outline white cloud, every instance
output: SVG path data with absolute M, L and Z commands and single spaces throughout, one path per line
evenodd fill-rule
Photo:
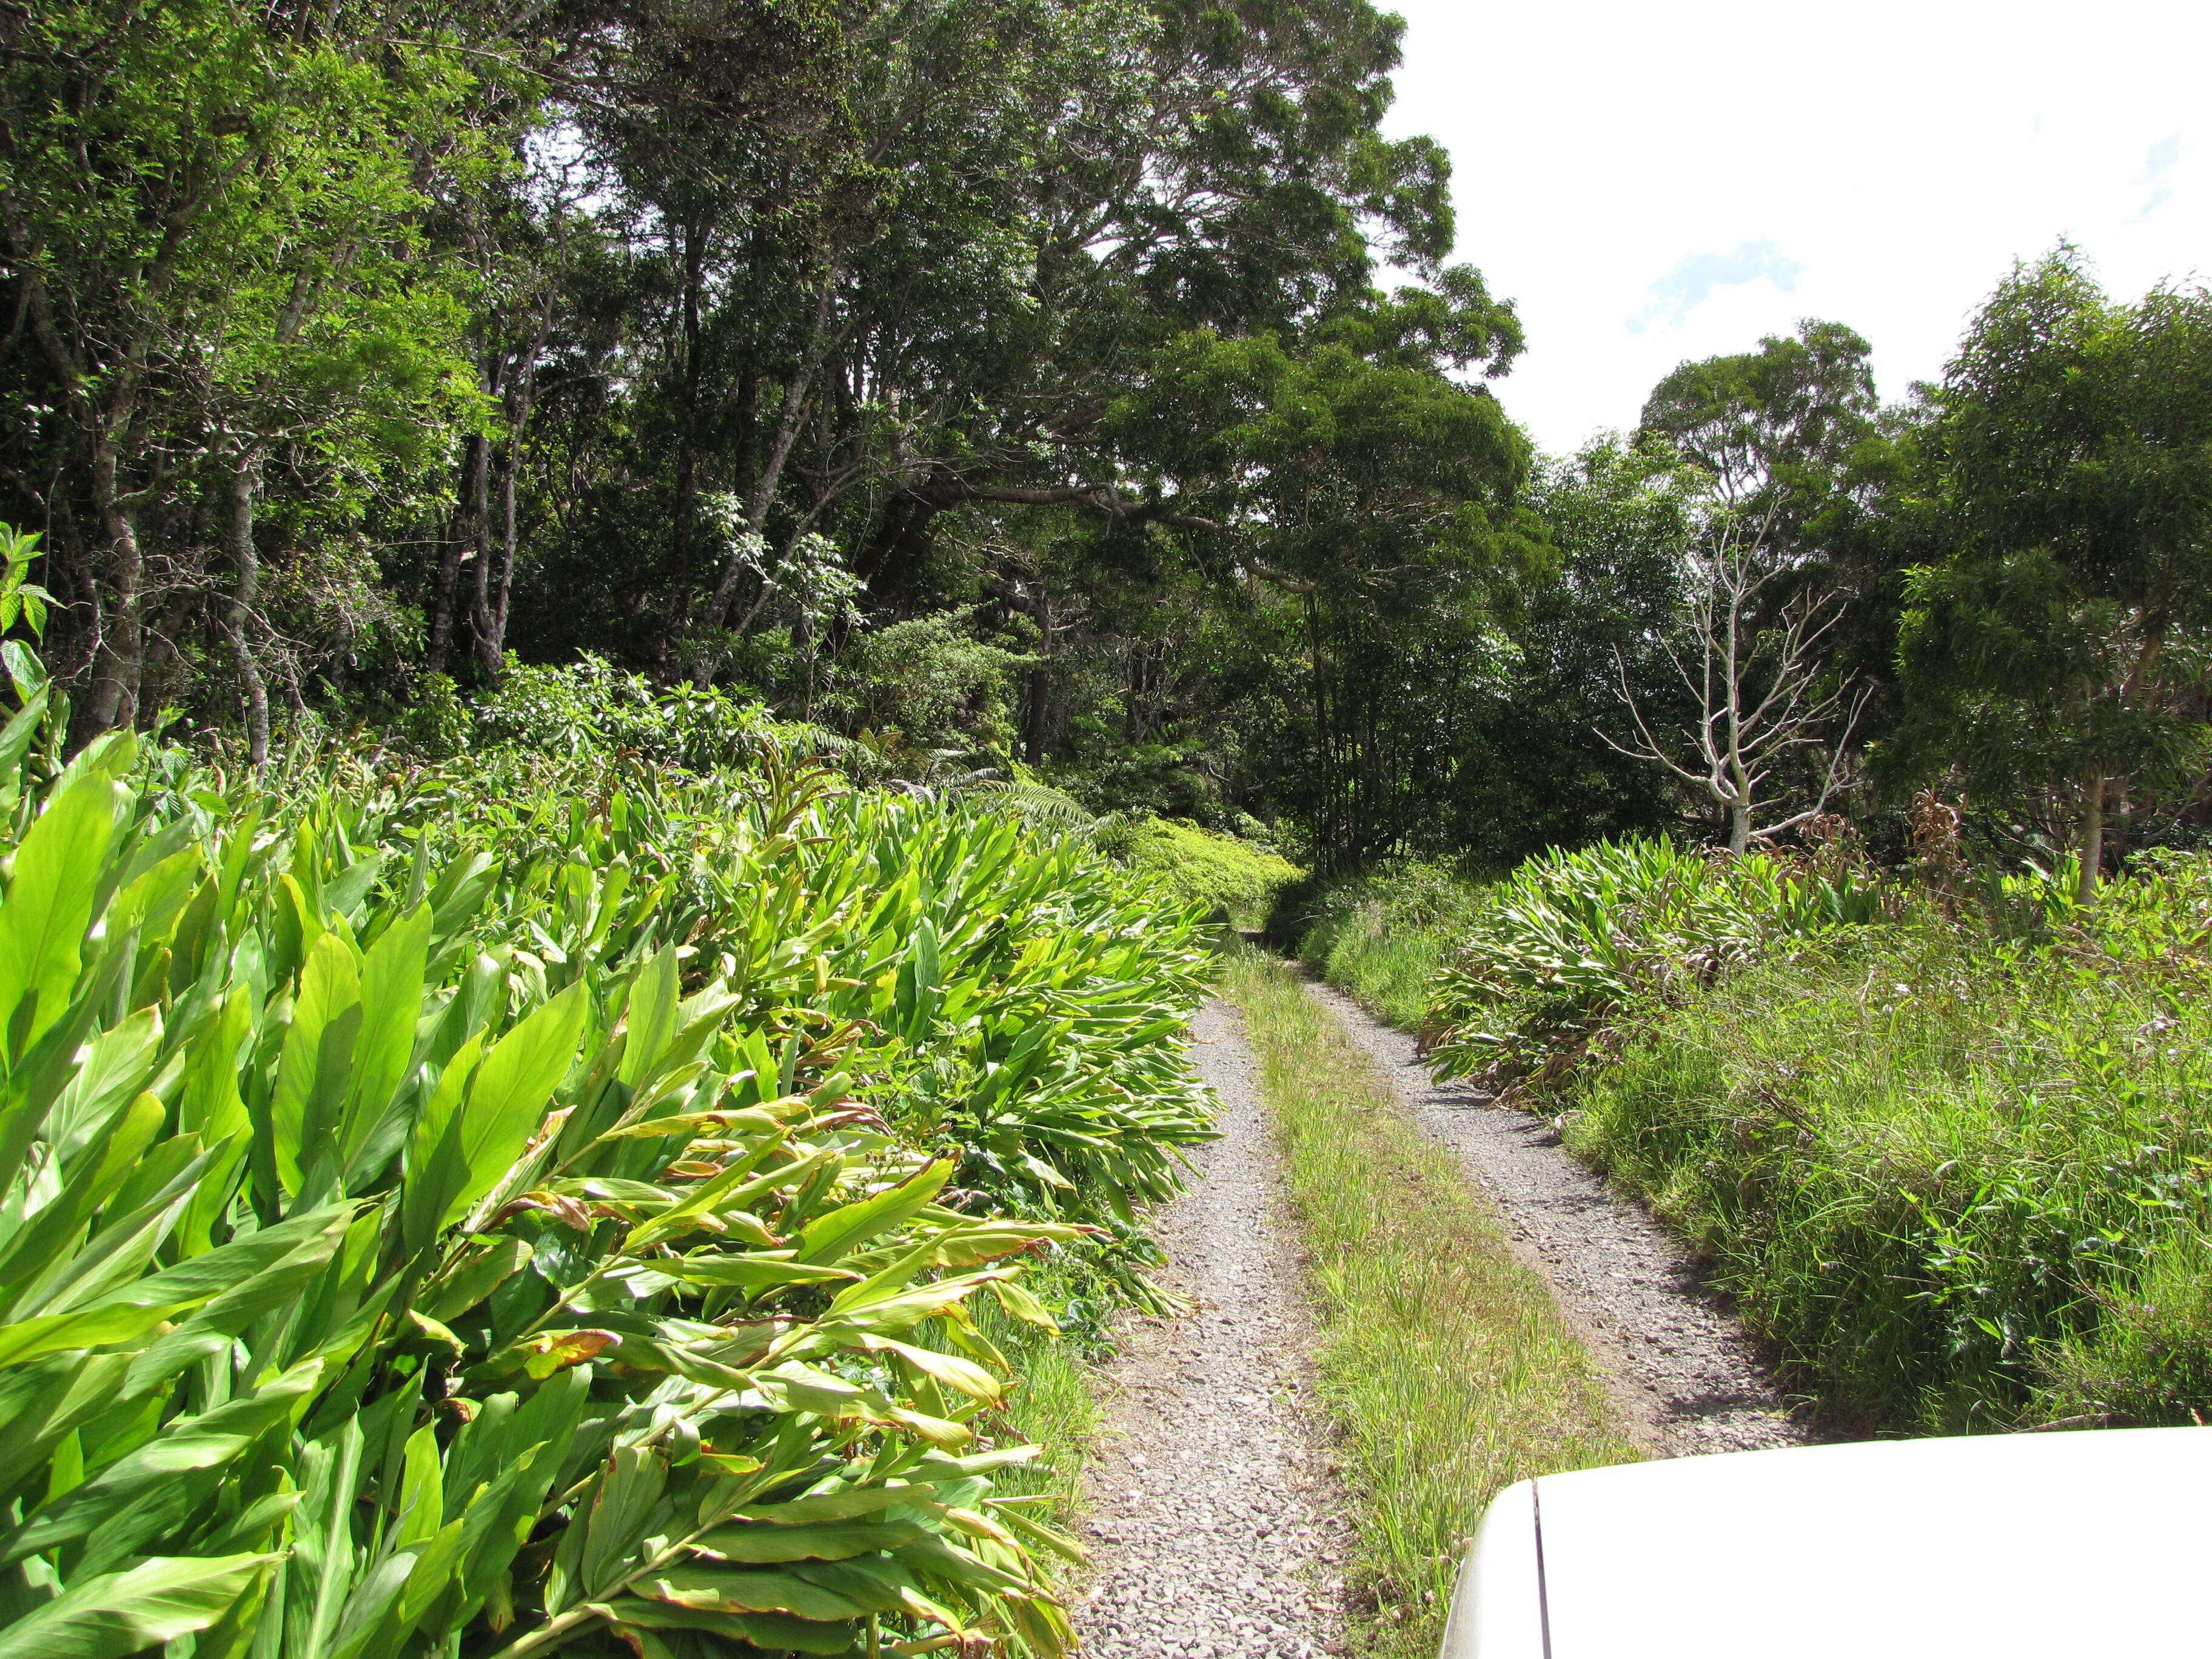
M 2179 135 L 2169 135 L 2149 147 L 2139 183 L 2151 184 L 2170 171 L 2179 159 L 2180 146 Z M 2172 198 L 2173 191 L 2171 185 L 2158 183 L 2135 215 L 2135 221 L 2141 221 Z
M 1651 386 L 1682 360 L 1745 349 L 1809 315 L 1844 322 L 1870 338 L 1884 394 L 1940 374 L 1968 319 L 2015 258 L 2036 258 L 2064 236 L 2089 253 L 2110 290 L 2130 298 L 2167 277 L 2187 278 L 2212 242 L 2212 181 L 2195 160 L 2212 140 L 2212 106 L 2197 82 L 2212 52 L 2212 7 L 2199 0 L 2107 0 L 2094 31 L 2059 0 L 1795 0 L 1567 1 L 1509 9 L 1457 0 L 1389 0 L 1409 21 L 1392 132 L 1433 134 L 1453 155 L 1462 258 L 1482 268 L 1493 292 L 1518 301 L 1530 348 L 1497 392 L 1551 450 L 1571 449 L 1594 429 L 1632 426 Z M 1684 251 L 1741 249 L 1747 236 L 1787 252 L 1790 278 L 1705 279 Z
M 1807 268 L 1802 263 L 1787 258 L 1772 240 L 1746 240 L 1731 254 L 1706 253 L 1685 257 L 1668 274 L 1649 285 L 1644 305 L 1626 325 L 1632 333 L 1645 333 L 1656 320 L 1678 326 L 1711 296 L 1715 288 L 1766 281 L 1781 292 L 1795 292 L 1797 276 Z

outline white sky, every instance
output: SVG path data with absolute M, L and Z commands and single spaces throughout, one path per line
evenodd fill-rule
M 1529 349 L 1495 390 L 1547 450 L 1570 451 L 1596 429 L 1632 427 L 1650 385 L 1682 360 L 1743 349 L 1810 315 L 1846 323 L 1870 339 L 1883 398 L 1939 374 L 1969 317 L 2016 258 L 2034 258 L 2065 234 L 2084 249 L 2110 292 L 2130 299 L 2165 277 L 2212 276 L 2212 1 L 1856 0 L 1849 5 L 1793 0 L 1386 0 L 1408 23 L 1391 132 L 1433 135 L 1454 156 L 1460 258 L 1482 269 L 1493 293 L 1518 301 Z

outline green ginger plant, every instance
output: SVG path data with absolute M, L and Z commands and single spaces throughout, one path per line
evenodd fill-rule
M 1004 1363 L 966 1310 L 982 1293 L 1018 1318 L 1048 1321 L 1009 1258 L 1074 1240 L 1083 1216 L 1173 1189 L 1170 1145 L 1206 1134 L 1203 1098 L 1172 1064 L 1172 1034 L 1198 983 L 1194 921 L 1012 825 L 931 804 L 858 797 L 779 765 L 750 787 L 531 763 L 394 781 L 344 768 L 287 802 L 112 736 L 60 765 L 41 682 L 0 735 L 6 888 L 0 908 L 0 1655 L 341 1659 L 570 1653 L 662 1656 L 1064 1650 L 1069 1630 L 1037 1555 L 1078 1552 L 991 1479 L 1034 1449 L 992 1442 Z M 1026 1194 L 1045 1201 L 1017 1218 L 992 1200 Z
M 1677 848 L 1663 837 L 1554 851 L 1526 861 L 1510 878 L 1479 894 L 1459 950 L 1435 977 L 1428 1037 L 1447 1074 L 1478 1076 L 1491 1085 L 1551 1085 L 1570 1073 L 1603 1023 L 1638 995 L 1666 996 L 1673 988 L 1700 984 L 1727 966 L 1748 960 L 1771 939 L 1873 921 L 1881 912 L 1881 893 L 1872 878 L 1847 867 L 1822 872 L 1765 853 L 1720 859 Z

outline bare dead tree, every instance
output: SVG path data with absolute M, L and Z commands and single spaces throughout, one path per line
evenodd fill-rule
M 1844 681 L 1826 690 L 1819 647 L 1843 617 L 1841 601 L 1800 592 L 1770 619 L 1762 618 L 1760 599 L 1784 571 L 1766 556 L 1772 509 L 1753 527 L 1730 514 L 1692 558 L 1692 640 L 1686 650 L 1662 637 L 1661 647 L 1699 708 L 1695 725 L 1673 746 L 1662 741 L 1630 685 L 1625 658 L 1616 648 L 1616 691 L 1635 726 L 1636 740 L 1624 744 L 1601 730 L 1599 735 L 1618 752 L 1664 766 L 1728 812 L 1730 850 L 1742 855 L 1753 842 L 1768 840 L 1820 814 L 1844 779 L 1848 744 L 1872 688 Z M 1818 793 L 1810 805 L 1762 827 L 1754 821 L 1762 791 L 1783 762 L 1809 748 L 1823 757 Z

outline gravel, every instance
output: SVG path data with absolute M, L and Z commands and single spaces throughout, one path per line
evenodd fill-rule
M 1300 1659 L 1342 1650 L 1343 1564 L 1352 1541 L 1322 1437 L 1310 1364 L 1316 1328 L 1304 1285 L 1295 1231 L 1260 1100 L 1255 1061 L 1233 1013 L 1212 1004 L 1194 1020 L 1194 1060 L 1222 1102 L 1221 1139 L 1199 1150 L 1200 1179 L 1156 1220 L 1156 1234 L 1171 1260 L 1160 1281 L 1194 1305 L 1182 1318 L 1133 1320 L 1109 1375 L 1117 1395 L 1089 1474 L 1090 1533 L 1099 1558 L 1089 1592 L 1074 1610 L 1086 1651 L 1099 1659 Z
M 1549 1279 L 1560 1305 L 1600 1366 L 1631 1435 L 1656 1455 L 1674 1456 L 1808 1443 L 1818 1437 L 1790 1416 L 1759 1348 L 1741 1328 L 1726 1298 L 1704 1286 L 1692 1260 L 1675 1237 L 1633 1201 L 1613 1191 L 1563 1147 L 1552 1121 L 1500 1105 L 1471 1086 L 1437 1083 L 1418 1057 L 1414 1038 L 1379 1022 L 1339 991 L 1309 981 L 1309 990 L 1334 1012 L 1389 1079 L 1425 1130 L 1458 1152 L 1471 1176 L 1501 1209 L 1522 1259 Z
M 1251 1054 L 1235 1013 L 1215 1003 L 1194 1020 L 1194 1059 L 1222 1101 L 1222 1139 L 1200 1150 L 1192 1190 L 1154 1219 L 1171 1264 L 1159 1279 L 1192 1307 L 1183 1317 L 1132 1319 L 1109 1377 L 1115 1399 L 1089 1472 L 1087 1524 L 1097 1564 L 1074 1623 L 1093 1659 L 1312 1659 L 1344 1651 L 1344 1564 L 1352 1548 L 1309 1363 L 1317 1333 Z M 1497 1104 L 1473 1088 L 1437 1083 L 1419 1060 L 1413 1037 L 1379 1023 L 1339 992 L 1309 985 L 1390 1079 L 1419 1124 L 1459 1153 L 1473 1181 L 1498 1205 L 1520 1256 L 1542 1274 L 1602 1371 L 1631 1434 L 1656 1455 L 1680 1455 L 1803 1443 L 1815 1437 L 1790 1415 L 1756 1347 L 1668 1231 L 1565 1152 L 1550 1121 Z

